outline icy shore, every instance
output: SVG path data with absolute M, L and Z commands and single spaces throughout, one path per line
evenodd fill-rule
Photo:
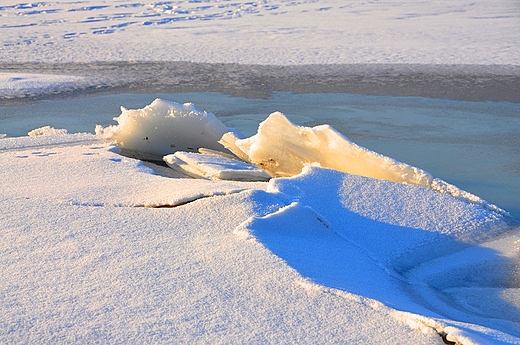
M 520 76 L 520 39 L 518 3 L 508 0 L 471 0 L 430 2 L 313 0 L 228 1 L 224 0 L 127 1 L 107 0 L 25 2 L 5 0 L 0 5 L 0 256 L 0 343 L 17 344 L 33 343 L 274 344 L 520 344 L 520 231 L 507 215 L 475 202 L 411 184 L 346 173 L 307 162 L 296 173 L 259 183 L 219 179 L 252 172 L 250 166 L 209 157 L 181 150 L 164 160 L 176 169 L 124 156 L 120 150 L 83 129 L 73 130 L 80 120 L 118 116 L 107 108 L 140 104 L 137 93 L 223 92 L 189 97 L 212 98 L 205 110 L 224 110 L 229 103 L 238 106 L 227 114 L 230 123 L 257 124 L 278 109 L 271 107 L 273 99 L 283 99 L 297 118 L 303 107 L 323 107 L 330 111 L 320 117 L 350 125 L 345 116 L 356 120 L 359 138 L 385 135 L 376 151 L 403 144 L 403 130 L 413 134 L 404 145 L 426 165 L 431 161 L 476 171 L 469 183 L 492 191 L 499 184 L 510 205 L 517 206 L 511 181 L 518 177 L 517 129 Z M 424 99 L 369 100 L 351 94 L 417 96 L 469 101 L 434 104 Z M 328 104 L 328 92 L 350 93 L 343 102 Z M 253 132 L 239 139 L 258 146 Z M 56 118 L 64 125 L 52 129 L 45 120 Z M 309 135 L 318 123 L 307 124 L 300 132 Z M 102 95 L 124 93 L 121 103 Z M 446 141 L 441 155 L 431 143 Z M 137 127 L 135 142 L 148 144 Z M 253 97 L 246 106 L 231 98 Z M 5 134 L 22 127 L 20 138 Z M 367 131 L 368 123 L 378 123 L 377 131 Z M 396 116 L 406 103 L 408 113 Z M 484 172 L 482 162 L 493 162 Z M 186 134 L 199 135 L 191 126 Z
M 518 326 L 518 231 L 507 213 L 477 197 L 455 188 L 441 192 L 420 183 L 426 176 L 430 182 L 434 180 L 428 173 L 355 145 L 329 127 L 299 128 L 285 120 L 277 126 L 285 132 L 295 132 L 278 146 L 282 135 L 266 130 L 268 118 L 256 135 L 246 139 L 236 131 L 230 131 L 211 113 L 202 112 L 193 105 L 156 100 L 143 109 L 123 110 L 116 126 L 96 129 L 98 135 L 69 133 L 49 126 L 32 131 L 30 136 L 0 140 L 0 158 L 2 166 L 2 222 L 6 227 L 2 249 L 6 278 L 2 284 L 5 323 L 0 335 L 5 342 L 78 341 L 77 334 L 87 332 L 81 341 L 131 342 L 137 338 L 151 342 L 201 342 L 236 341 L 251 343 L 295 341 L 299 343 L 330 342 L 351 343 L 361 341 L 395 344 L 397 336 L 422 343 L 439 343 L 441 338 L 465 344 L 493 343 L 520 344 Z M 231 154 L 216 152 L 219 141 L 243 158 L 275 176 L 277 169 L 290 169 L 268 182 L 241 182 L 244 168 L 221 160 Z M 334 147 L 343 149 L 335 153 L 342 162 L 346 156 L 359 156 L 348 164 L 356 175 L 326 168 L 326 158 Z M 175 159 L 165 155 L 165 161 L 176 170 L 119 155 L 119 150 L 151 158 L 176 151 Z M 267 167 L 251 158 L 252 147 L 256 155 L 264 151 L 282 164 Z M 202 158 L 181 151 L 204 147 Z M 169 144 L 187 136 L 192 147 Z M 218 165 L 225 168 L 226 182 L 213 172 Z M 130 331 L 119 326 L 130 321 L 135 329 Z M 118 150 L 100 140 L 116 143 Z M 284 321 L 273 321 L 273 312 Z M 301 326 L 310 333 L 300 334 Z M 293 150 L 285 157 L 287 147 Z

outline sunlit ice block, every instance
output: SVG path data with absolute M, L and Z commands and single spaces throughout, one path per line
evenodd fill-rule
M 260 123 L 257 134 L 247 138 L 241 138 L 232 132 L 225 133 L 220 141 L 229 150 L 242 159 L 259 167 L 274 177 L 288 177 L 298 175 L 305 166 L 318 166 L 352 174 L 395 182 L 420 186 L 470 202 L 478 204 L 497 212 L 505 214 L 506 212 L 482 199 L 442 180 L 434 177 L 429 173 L 421 169 L 396 160 L 355 144 L 341 133 L 328 125 L 320 125 L 313 128 L 295 125 L 279 112 L 274 112 L 264 121 Z
M 161 161 L 163 156 L 178 151 L 197 152 L 198 148 L 203 147 L 220 151 L 227 151 L 218 141 L 229 129 L 211 113 L 199 110 L 191 103 L 182 104 L 156 99 L 149 105 L 141 109 L 126 109 L 121 106 L 121 116 L 114 118 L 119 124 L 106 127 L 96 126 L 96 134 L 106 140 L 114 143 L 123 150 L 138 158 Z

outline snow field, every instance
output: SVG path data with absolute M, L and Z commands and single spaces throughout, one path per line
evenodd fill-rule
M 203 343 L 225 341 L 255 343 L 271 342 L 403 343 L 440 344 L 439 334 L 446 331 L 451 339 L 465 339 L 465 344 L 478 344 L 479 340 L 518 344 L 514 328 L 505 320 L 493 321 L 457 309 L 458 324 L 443 315 L 452 311 L 441 305 L 431 309 L 432 298 L 422 301 L 414 296 L 428 295 L 428 273 L 403 275 L 404 271 L 453 250 L 467 248 L 493 237 L 492 233 L 480 233 L 482 223 L 499 232 L 507 223 L 501 216 L 480 207 L 426 189 L 311 167 L 296 177 L 260 182 L 218 181 L 167 177 L 164 168 L 121 156 L 93 135 L 70 134 L 2 139 L 2 146 L 2 224 L 6 224 L 1 248 L 5 279 L 1 284 L 5 319 L 0 335 L 5 342 L 130 342 L 134 341 Z M 387 210 L 376 214 L 395 219 L 365 218 L 349 210 L 348 198 L 361 201 L 361 196 L 349 195 L 355 189 L 369 193 L 373 209 Z M 389 194 L 415 206 L 407 214 L 387 207 Z M 457 224 L 475 225 L 464 229 L 470 233 L 457 233 Z M 505 262 L 497 261 L 488 270 L 501 270 Z M 432 246 L 446 251 L 433 251 L 424 256 L 423 249 Z M 449 299 L 462 297 L 450 285 Z M 511 296 L 511 286 L 496 286 Z M 400 313 L 387 306 L 411 313 Z M 442 206 L 436 214 L 434 205 Z
M 394 343 L 401 338 L 419 343 L 439 344 L 437 335 L 413 331 L 403 322 L 392 317 L 392 311 L 384 307 L 374 309 L 362 299 L 346 293 L 337 293 L 319 287 L 312 289 L 302 287 L 303 277 L 257 242 L 238 240 L 232 230 L 248 217 L 269 212 L 277 201 L 267 195 L 259 199 L 252 197 L 250 189 L 265 188 L 265 183 L 214 182 L 205 180 L 171 179 L 156 175 L 137 161 L 119 156 L 101 143 L 72 146 L 47 146 L 38 153 L 32 148 L 1 152 L 0 158 L 13 174 L 2 172 L 2 262 L 4 278 L 0 284 L 2 290 L 3 320 L 0 336 L 3 342 L 158 342 L 191 342 L 200 343 L 229 342 L 265 343 L 364 342 Z M 218 194 L 176 208 L 160 209 L 136 206 L 173 204 L 202 196 Z M 376 318 L 382 319 L 377 324 L 372 322 Z
M 302 64 L 376 63 L 465 64 L 519 64 L 520 51 L 516 42 L 520 41 L 518 28 L 519 10 L 515 3 L 509 0 L 446 1 L 352 1 L 346 2 L 337 0 L 289 1 L 284 0 L 234 1 L 209 0 L 192 2 L 183 0 L 154 2 L 132 2 L 112 0 L 89 1 L 81 3 L 62 1 L 27 3 L 10 0 L 0 6 L 2 55 L 0 61 L 45 61 L 49 62 L 112 61 L 178 61 L 289 65 Z
M 62 128 L 40 127 L 27 136 L 12 139 L 7 129 L 0 129 L 0 343 L 144 343 L 443 344 L 443 339 L 462 344 L 520 344 L 519 267 L 519 232 L 507 215 L 478 197 L 460 198 L 448 184 L 435 185 L 444 194 L 416 186 L 331 170 L 314 163 L 298 165 L 297 172 L 265 182 L 222 181 L 215 178 L 191 179 L 170 168 L 136 160 L 88 133 L 67 134 Z M 131 85 L 136 89 L 187 83 L 187 90 L 220 91 L 264 97 L 270 96 L 278 72 L 291 74 L 290 81 L 298 80 L 290 66 L 299 65 L 321 91 L 335 90 L 330 73 L 355 70 L 351 76 L 371 92 L 381 92 L 377 85 L 395 85 L 392 95 L 408 94 L 417 84 L 418 95 L 473 100 L 517 100 L 515 84 L 520 63 L 519 5 L 512 0 L 406 1 L 277 0 L 247 1 L 207 0 L 137 1 L 103 0 L 26 2 L 3 0 L 0 9 L 0 96 L 11 101 L 87 93 L 98 88 Z M 126 133 L 138 158 L 152 136 L 138 130 L 165 127 L 152 122 Z M 195 153 L 178 153 L 200 176 L 210 170 Z M 237 147 L 242 139 L 261 151 L 267 148 L 260 140 L 246 139 L 234 131 Z M 97 131 L 110 140 L 121 134 L 114 126 Z M 206 138 L 217 126 L 209 125 L 209 132 L 188 131 L 188 138 Z M 509 117 L 512 130 L 517 118 L 514 108 L 495 115 Z M 499 163 L 509 179 L 515 160 Z M 201 62 L 209 65 L 162 65 L 154 62 Z M 456 132 L 472 119 L 460 118 L 449 129 Z M 267 79 L 259 65 L 278 65 Z M 238 63 L 256 71 L 248 75 L 233 67 Z M 93 68 L 104 61 L 109 74 Z M 309 85 L 297 83 L 298 92 L 308 92 Z M 213 135 L 217 139 L 230 129 L 222 127 Z M 414 64 L 410 71 L 395 64 Z M 470 135 L 487 137 L 486 130 Z M 327 64 L 347 67 L 329 70 Z M 373 70 L 365 64 L 383 64 Z M 430 143 L 421 141 L 426 153 Z M 402 127 L 394 127 L 398 139 Z M 185 68 L 179 75 L 170 71 Z M 158 152 L 157 159 L 170 152 Z M 149 66 L 130 62 L 150 62 Z M 434 131 L 431 136 L 448 134 Z M 250 123 L 247 117 L 235 119 Z

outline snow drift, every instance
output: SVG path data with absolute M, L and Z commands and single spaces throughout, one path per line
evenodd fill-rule
M 198 176 L 211 171 L 215 162 L 221 162 L 209 179 L 166 178 L 168 168 L 123 157 L 93 134 L 67 134 L 2 139 L 0 149 L 2 191 L 0 219 L 5 226 L 4 273 L 0 297 L 6 315 L 0 338 L 6 342 L 52 342 L 57 327 L 64 338 L 83 332 L 90 343 L 98 341 L 97 328 L 113 328 L 115 333 L 106 336 L 109 341 L 143 339 L 153 343 L 150 326 L 166 334 L 165 342 L 190 343 L 194 331 L 203 334 L 202 343 L 241 342 L 245 334 L 258 334 L 262 338 L 249 343 L 266 343 L 265 328 L 274 342 L 329 343 L 332 339 L 342 343 L 365 343 L 364 332 L 372 343 L 394 343 L 398 336 L 412 343 L 439 344 L 439 334 L 445 334 L 446 339 L 472 344 L 489 342 L 519 344 L 518 308 L 514 298 L 519 294 L 515 268 L 518 262 L 518 232 L 508 234 L 510 219 L 479 205 L 415 185 L 367 177 L 316 166 L 305 166 L 298 175 L 261 182 L 216 181 L 227 174 L 234 175 L 243 162 L 203 149 L 204 154 L 179 151 L 166 157 L 182 160 Z M 119 325 L 131 322 L 144 331 L 134 334 Z M 318 330 L 300 339 L 301 329 Z M 282 318 L 273 326 L 273 311 Z M 255 322 L 234 323 L 229 320 L 246 320 Z M 163 322 L 163 315 L 171 315 L 168 323 Z M 314 150 L 324 150 L 319 141 Z M 313 150 L 303 145 L 302 153 Z M 178 130 L 187 124 L 180 120 Z M 36 328 L 30 320 L 39 320 Z

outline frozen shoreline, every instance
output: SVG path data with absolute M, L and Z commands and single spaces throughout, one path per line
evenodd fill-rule
M 0 276 L 0 343 L 99 343 L 396 344 L 520 344 L 520 229 L 509 218 L 473 204 L 423 188 L 308 166 L 299 175 L 262 182 L 246 182 L 183 178 L 173 169 L 129 158 L 89 132 L 95 124 L 111 125 L 121 106 L 137 110 L 158 97 L 178 102 L 191 102 L 222 117 L 225 127 L 252 129 L 272 111 L 282 111 L 299 125 L 336 124 L 356 143 L 424 170 L 488 201 L 514 212 L 519 220 L 518 156 L 520 119 L 520 7 L 512 0 L 409 1 L 275 0 L 250 1 L 206 0 L 141 1 L 105 0 L 25 2 L 4 0 L 0 6 L 0 183 Z M 133 138 L 145 146 L 156 140 L 147 132 Z M 175 164 L 189 163 L 181 151 Z M 196 127 L 185 131 L 196 137 Z
M 12 96 L 0 87 L 0 106 L 19 104 L 28 101 L 44 99 L 55 99 L 104 94 L 133 93 L 218 92 L 248 98 L 265 98 L 270 96 L 273 91 L 286 91 L 294 93 L 342 93 L 397 96 L 414 96 L 474 101 L 499 101 L 520 102 L 520 66 L 508 65 L 427 65 L 381 64 L 309 65 L 284 66 L 198 63 L 181 62 L 103 62 L 95 63 L 0 63 L 0 72 L 12 74 L 22 73 L 63 76 L 67 76 L 67 87 L 37 90 Z M 69 81 L 70 77 L 81 77 L 80 81 L 75 84 Z

